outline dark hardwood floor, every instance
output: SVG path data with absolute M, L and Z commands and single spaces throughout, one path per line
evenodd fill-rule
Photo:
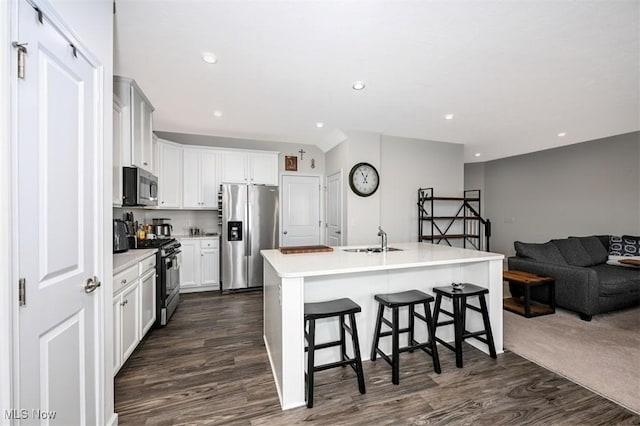
M 347 367 L 316 373 L 314 407 L 281 411 L 262 337 L 262 292 L 221 295 L 217 293 L 184 294 L 179 308 L 167 327 L 153 330 L 132 355 L 115 379 L 115 407 L 121 425 L 233 424 L 242 425 L 289 425 L 309 422 L 326 425 L 468 425 L 591 425 L 640 424 L 640 417 L 608 400 L 512 353 L 502 354 L 495 360 L 466 344 L 464 353 L 465 367 L 457 370 L 453 352 L 441 348 L 442 375 L 435 374 L 429 357 L 421 351 L 402 354 L 400 386 L 392 386 L 390 367 L 381 360 L 364 363 L 367 391 L 365 395 L 359 394 L 354 371 Z

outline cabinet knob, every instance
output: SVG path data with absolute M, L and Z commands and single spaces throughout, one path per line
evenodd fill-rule
M 285 235 L 289 234 L 287 233 L 289 232 L 285 230 L 283 233 Z
M 162 201 L 161 200 L 161 204 L 164 204 L 166 202 Z
M 142 164 L 146 166 L 149 164 L 146 162 L 145 162 Z
M 122 279 L 121 282 L 121 284 L 124 284 L 128 281 L 126 279 Z

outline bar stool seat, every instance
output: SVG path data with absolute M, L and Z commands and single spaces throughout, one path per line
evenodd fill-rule
M 360 394 L 366 393 L 364 375 L 361 358 L 355 317 L 355 313 L 361 312 L 361 307 L 350 299 L 344 298 L 334 300 L 304 304 L 305 338 L 308 344 L 304 352 L 308 352 L 307 369 L 305 376 L 307 407 L 313 408 L 313 400 L 314 373 L 320 371 L 337 367 L 351 366 L 356 372 Z M 322 318 L 339 317 L 340 327 L 340 340 L 318 344 L 315 343 L 315 321 Z M 314 366 L 315 351 L 340 345 L 341 360 L 326 364 Z M 346 331 L 351 335 L 354 356 L 352 358 L 347 355 L 346 348 Z M 345 321 L 345 316 L 349 316 L 349 326 Z
M 416 349 L 421 349 L 432 357 L 435 372 L 439 374 L 441 370 L 435 339 L 435 324 L 432 318 L 429 303 L 434 300 L 433 296 L 417 290 L 411 290 L 402 292 L 387 294 L 379 294 L 374 296 L 379 305 L 371 354 L 371 360 L 375 361 L 378 354 L 392 367 L 392 384 L 399 384 L 399 354 L 403 352 L 412 352 Z M 429 338 L 427 342 L 419 343 L 414 338 L 415 317 L 426 323 L 428 330 Z M 379 348 L 379 338 L 392 335 L 392 353 L 391 358 Z M 399 323 L 399 308 L 408 306 L 409 311 L 408 326 L 401 329 Z M 402 348 L 399 344 L 399 337 L 400 333 L 408 333 L 407 345 Z M 384 318 L 384 307 L 392 309 L 392 320 L 390 321 Z M 425 312 L 424 316 L 415 311 L 415 305 L 422 304 Z M 381 330 L 383 323 L 392 329 L 383 333 Z
M 434 326 L 437 331 L 437 327 L 453 324 L 454 328 L 455 342 L 453 346 L 450 344 L 435 336 L 435 340 L 447 348 L 455 352 L 456 358 L 456 367 L 463 368 L 462 343 L 465 339 L 474 338 L 488 345 L 491 358 L 497 358 L 493 337 L 491 329 L 485 295 L 489 293 L 488 289 L 471 284 L 465 284 L 462 289 L 455 289 L 451 286 L 439 287 L 432 288 L 436 296 L 436 300 L 434 310 Z M 484 329 L 479 331 L 473 332 L 466 330 L 466 310 L 468 309 L 481 313 L 484 325 Z M 442 297 L 446 297 L 452 299 L 453 311 L 452 313 L 441 308 Z M 479 297 L 480 308 L 467 303 L 467 297 Z M 450 320 L 437 322 L 441 313 L 453 318 Z

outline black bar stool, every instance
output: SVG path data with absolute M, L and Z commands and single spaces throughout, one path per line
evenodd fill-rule
M 412 290 L 391 294 L 381 294 L 375 295 L 375 300 L 379 301 L 379 305 L 371 354 L 371 360 L 375 362 L 377 353 L 392 366 L 392 384 L 399 385 L 399 354 L 407 351 L 412 352 L 416 349 L 421 349 L 432 357 L 435 372 L 439 374 L 441 370 L 435 339 L 435 323 L 432 319 L 429 303 L 434 300 L 433 296 L 417 290 Z M 430 339 L 424 343 L 417 342 L 414 338 L 414 321 L 416 317 L 427 324 Z M 378 347 L 380 338 L 392 335 L 392 353 L 391 358 Z M 399 329 L 399 307 L 408 306 L 409 312 L 408 327 Z M 399 347 L 399 333 L 408 333 L 408 344 L 404 347 Z M 384 307 L 392 308 L 392 320 L 390 321 L 384 318 Z M 425 312 L 424 316 L 414 311 L 417 304 L 423 304 Z M 392 331 L 381 332 L 382 322 L 390 327 Z
M 304 350 L 308 352 L 307 369 L 305 375 L 307 407 L 313 408 L 313 396 L 314 376 L 315 372 L 337 367 L 350 365 L 356 372 L 360 394 L 366 393 L 364 375 L 361 358 L 355 317 L 355 313 L 361 312 L 361 307 L 350 299 L 344 298 L 330 301 L 304 304 L 305 336 L 308 345 Z M 340 325 L 340 340 L 319 344 L 315 344 L 315 321 L 320 318 L 339 317 Z M 314 351 L 335 346 L 341 346 L 341 361 L 315 366 L 314 361 Z M 349 358 L 346 351 L 346 344 L 345 331 L 350 333 L 353 346 L 354 358 Z M 348 314 L 350 326 L 345 323 L 345 318 Z M 308 333 L 306 329 L 307 321 L 309 325 Z
M 493 337 L 491 329 L 485 295 L 489 293 L 488 289 L 471 284 L 465 284 L 463 288 L 459 289 L 455 289 L 451 286 L 433 288 L 434 293 L 436 293 L 436 300 L 434 310 L 434 318 L 435 328 L 446 325 L 454 324 L 455 346 L 449 344 L 436 336 L 435 340 L 456 353 L 456 367 L 463 368 L 462 343 L 466 338 L 474 338 L 488 345 L 491 357 L 497 358 Z M 466 308 L 481 313 L 484 325 L 484 329 L 476 332 L 469 332 L 466 328 Z M 451 298 L 453 307 L 453 313 L 447 311 L 441 308 L 441 302 L 443 296 Z M 478 297 L 480 304 L 480 308 L 467 304 L 467 297 Z M 438 318 L 441 313 L 447 315 L 453 319 L 438 323 Z M 486 334 L 486 338 L 480 337 Z

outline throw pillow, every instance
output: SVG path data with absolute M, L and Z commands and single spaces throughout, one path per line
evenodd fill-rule
M 609 253 L 603 245 L 600 240 L 597 236 L 589 236 L 587 237 L 569 237 L 579 240 L 585 250 L 591 259 L 591 262 L 589 266 L 604 263 L 606 263 Z
M 566 265 L 567 263 L 555 245 L 550 242 L 540 244 L 534 243 L 526 243 L 518 241 L 514 241 L 514 247 L 518 256 L 531 258 L 536 261 L 546 263 Z
M 610 257 L 613 256 L 640 256 L 640 237 L 625 235 L 621 237 L 617 236 L 610 236 L 610 248 L 609 253 Z
M 622 256 L 640 256 L 640 237 L 636 236 L 624 235 L 622 237 L 623 252 Z
M 551 240 L 551 242 L 555 244 L 565 260 L 570 265 L 583 267 L 592 265 L 592 259 L 577 238 L 567 238 L 565 239 L 561 239 Z

